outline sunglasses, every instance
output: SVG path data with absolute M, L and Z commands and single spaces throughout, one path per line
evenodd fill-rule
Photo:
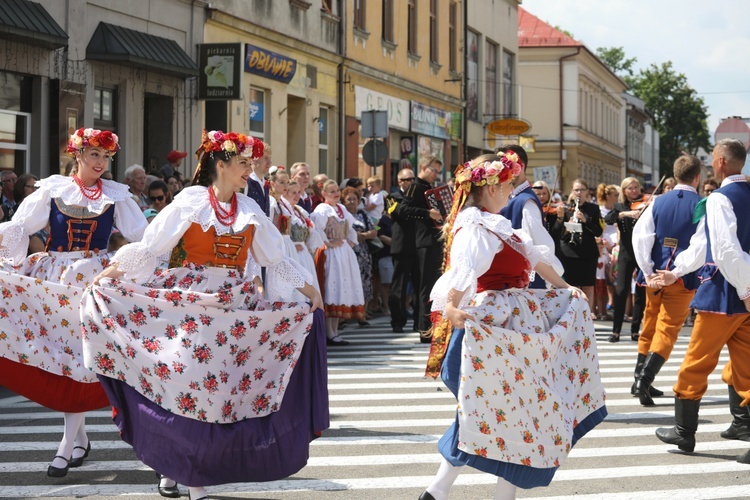
M 149 196 L 149 199 L 153 202 L 160 201 L 158 202 L 164 201 L 165 197 L 165 195 L 160 195 L 158 196 Z
M 542 190 L 545 188 L 542 186 L 532 186 L 532 189 L 535 190 Z
M 399 182 L 410 182 L 414 181 L 415 178 L 414 177 L 411 177 L 407 178 L 399 179 Z

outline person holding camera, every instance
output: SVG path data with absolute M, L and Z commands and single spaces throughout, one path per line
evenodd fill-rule
M 567 205 L 558 208 L 558 222 L 564 226 L 560 243 L 558 257 L 563 264 L 564 272 L 564 278 L 570 285 L 580 288 L 585 294 L 591 307 L 595 304 L 596 271 L 599 254 L 596 238 L 602 236 L 604 224 L 598 205 L 587 201 L 588 195 L 588 185 L 583 179 L 576 179 L 573 183 L 572 190 Z

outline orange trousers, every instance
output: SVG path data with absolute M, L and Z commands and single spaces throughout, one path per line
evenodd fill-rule
M 646 288 L 646 302 L 642 330 L 639 337 L 638 350 L 639 354 L 647 355 L 649 352 L 653 352 L 668 360 L 689 311 L 689 305 L 695 294 L 695 290 L 686 290 L 680 281 L 661 289 L 659 293 L 657 289 L 651 288 Z
M 683 362 L 678 373 L 678 378 L 673 390 L 679 399 L 700 400 L 708 388 L 708 377 L 716 368 L 722 348 L 727 345 L 730 357 L 730 362 L 723 372 L 722 377 L 726 383 L 730 379 L 736 391 L 743 399 L 743 406 L 750 402 L 750 344 L 750 313 L 729 315 L 698 311 L 691 339 Z

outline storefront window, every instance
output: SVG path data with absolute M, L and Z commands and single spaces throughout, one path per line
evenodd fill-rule
M 28 113 L 23 113 L 14 111 L 0 110 L 0 169 L 9 170 L 13 170 L 18 174 L 29 172 L 29 146 L 31 115 Z
M 318 164 L 320 173 L 328 173 L 329 141 L 329 109 L 325 107 L 321 107 L 320 110 L 318 123 L 319 129 L 319 155 Z
M 497 109 L 497 74 L 496 70 L 497 60 L 497 44 L 487 41 L 486 46 L 486 69 L 485 78 L 486 82 L 485 97 L 485 109 L 486 121 L 490 121 L 496 119 Z
M 478 64 L 479 58 L 478 49 L 479 37 L 475 32 L 468 31 L 467 58 L 467 67 L 468 85 L 466 110 L 467 118 L 473 120 L 478 120 Z
M 250 87 L 249 118 L 250 122 L 249 129 L 254 138 L 265 139 L 266 121 L 267 112 L 265 102 L 266 91 Z
M 514 54 L 503 50 L 502 75 L 503 79 L 502 100 L 502 110 L 504 116 L 515 116 L 515 92 L 514 69 Z
M 110 124 L 114 122 L 114 91 L 105 89 L 98 88 L 95 90 L 94 105 L 94 119 L 101 122 L 105 122 Z

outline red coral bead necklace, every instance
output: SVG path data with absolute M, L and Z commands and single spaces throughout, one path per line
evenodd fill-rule
M 235 222 L 237 218 L 237 198 L 236 193 L 233 193 L 230 202 L 230 206 L 229 210 L 223 209 L 220 204 L 212 187 L 208 187 L 208 191 L 210 204 L 216 215 L 217 220 L 222 224 L 226 226 L 232 226 Z
M 103 184 L 101 179 L 97 179 L 96 183 L 90 187 L 86 186 L 84 182 L 76 175 L 72 176 L 74 181 L 78 186 L 81 192 L 84 196 L 90 200 L 94 201 L 100 199 L 103 191 L 102 186 Z

